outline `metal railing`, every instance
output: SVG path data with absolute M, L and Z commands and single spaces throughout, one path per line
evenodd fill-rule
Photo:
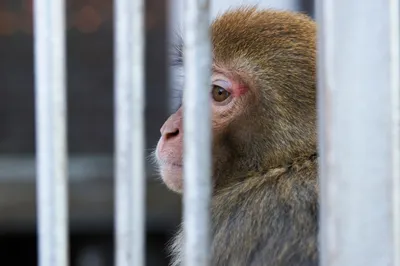
M 400 162 L 399 151 L 399 110 L 400 91 L 399 74 L 399 1 L 373 1 L 322 0 L 317 2 L 317 14 L 319 26 L 319 55 L 318 69 L 319 117 L 321 209 L 320 216 L 320 225 L 321 265 L 334 266 L 399 265 L 398 255 L 400 251 L 399 240 L 399 177 Z
M 116 96 L 115 108 L 116 136 L 115 145 L 116 149 L 115 188 L 115 216 L 116 220 L 115 239 L 116 266 L 144 265 L 145 237 L 145 165 L 144 110 L 145 106 L 144 73 L 144 0 L 116 0 L 115 5 L 115 73 L 116 77 L 114 90 Z
M 68 245 L 67 228 L 68 222 L 67 207 L 67 156 L 66 123 L 67 118 L 66 105 L 66 85 L 65 26 L 65 2 L 61 0 L 35 0 L 34 5 L 35 17 L 34 21 L 35 41 L 35 81 L 36 135 L 37 179 L 39 255 L 39 266 L 68 266 Z
M 184 54 L 185 81 L 183 102 L 184 122 L 184 190 L 183 200 L 184 220 L 183 224 L 185 245 L 184 252 L 184 265 L 203 266 L 209 265 L 211 249 L 209 230 L 210 213 L 211 179 L 211 108 L 209 100 L 209 91 L 204 89 L 210 87 L 211 78 L 211 47 L 209 35 L 209 0 L 187 0 L 185 9 Z

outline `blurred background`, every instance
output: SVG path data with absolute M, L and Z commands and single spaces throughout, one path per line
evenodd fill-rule
M 113 0 L 66 0 L 67 24 L 68 116 L 69 182 L 70 260 L 72 266 L 108 266 L 113 264 L 113 216 L 114 212 L 113 191 L 114 102 L 113 87 Z M 1 265 L 37 265 L 35 166 L 34 70 L 33 52 L 34 46 L 32 0 L 0 0 L 0 249 Z M 147 155 L 155 146 L 159 137 L 159 129 L 169 114 L 170 106 L 167 67 L 167 49 L 166 44 L 172 33 L 182 29 L 183 0 L 145 0 L 146 8 L 145 20 L 146 34 L 146 138 Z M 157 177 L 152 165 L 147 165 L 147 265 L 168 265 L 166 245 L 179 224 L 181 217 L 181 198 L 167 190 Z M 230 7 L 245 3 L 301 11 L 313 16 L 313 0 L 213 0 L 212 5 L 212 17 Z

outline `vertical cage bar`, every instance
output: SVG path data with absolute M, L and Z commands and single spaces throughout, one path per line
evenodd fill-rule
M 68 230 L 67 203 L 67 156 L 66 123 L 67 116 L 66 109 L 65 40 L 65 5 L 64 0 L 34 0 L 34 21 L 35 45 L 34 50 L 35 68 L 36 147 L 37 169 L 37 194 L 39 250 L 39 266 L 68 266 L 68 243 L 67 234 Z
M 321 245 L 321 266 L 345 266 L 394 265 L 395 243 L 394 238 L 393 193 L 399 178 L 398 173 L 398 106 L 399 97 L 398 70 L 398 46 L 398 29 L 398 18 L 395 18 L 393 8 L 398 8 L 396 1 L 384 1 L 366 0 L 361 5 L 358 1 L 336 0 L 319 0 L 317 4 L 317 18 L 320 30 L 319 34 L 318 91 L 320 153 L 321 189 L 320 241 Z
M 392 102 L 391 109 L 392 107 L 392 125 L 393 123 L 392 133 L 393 147 L 392 145 L 393 177 L 393 197 L 394 245 L 394 266 L 400 266 L 400 0 L 390 0 L 390 31 L 391 37 L 390 41 L 391 56 L 390 54 L 391 66 L 391 76 Z
M 144 132 L 145 128 L 144 117 L 145 104 L 144 83 L 144 5 L 144 0 L 115 0 L 115 80 L 116 148 L 116 167 L 115 171 L 116 177 L 115 192 L 116 240 L 115 242 L 116 266 L 142 266 L 145 262 L 145 191 L 146 187 L 145 164 L 145 139 Z
M 184 266 L 205 266 L 210 264 L 210 230 L 209 226 L 210 220 L 211 174 L 211 112 L 210 101 L 211 69 L 211 46 L 209 32 L 209 0 L 187 0 L 185 4 L 184 45 L 184 63 L 185 75 L 184 98 L 184 187 L 184 237 L 185 241 L 184 260 Z

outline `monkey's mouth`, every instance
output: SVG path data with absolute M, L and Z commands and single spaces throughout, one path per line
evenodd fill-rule
M 181 168 L 183 167 L 182 163 L 170 161 L 168 160 L 159 159 L 159 164 L 162 166 L 167 166 Z
M 167 163 L 170 165 L 175 167 L 179 167 L 181 168 L 184 166 L 182 164 L 178 163 Z
M 156 161 L 160 167 L 172 167 L 181 168 L 183 167 L 182 160 L 179 160 L 179 157 L 177 158 L 173 156 L 169 156 L 160 152 L 158 148 L 154 154 L 154 159 L 155 157 Z

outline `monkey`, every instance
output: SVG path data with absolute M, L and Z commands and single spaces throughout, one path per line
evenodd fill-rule
M 245 6 L 229 10 L 219 16 L 211 23 L 210 30 L 212 49 L 212 75 L 209 89 L 212 114 L 212 187 L 211 212 L 211 266 L 233 265 L 266 266 L 318 266 L 318 217 L 319 205 L 316 96 L 316 23 L 305 14 L 287 11 Z M 181 105 L 166 121 L 161 128 L 161 137 L 154 152 L 155 161 L 162 180 L 169 189 L 177 193 L 183 193 L 183 110 Z M 173 266 L 181 265 L 183 258 L 183 233 L 180 227 L 170 246 Z M 175 66 L 182 67 L 184 53 L 179 45 Z

